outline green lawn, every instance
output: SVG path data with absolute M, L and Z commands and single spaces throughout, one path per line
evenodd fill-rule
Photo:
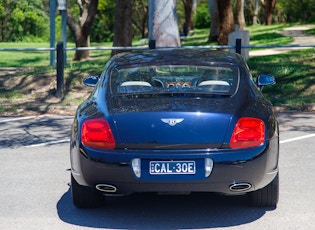
M 250 45 L 256 46 L 269 45 L 282 45 L 287 44 L 293 41 L 293 39 L 288 37 L 282 36 L 276 32 L 284 29 L 290 26 L 291 25 L 273 25 L 269 26 L 259 25 L 256 26 L 249 26 L 248 29 L 250 32 Z
M 21 52 L 15 51 L 0 51 L 0 67 L 44 67 L 50 65 L 50 51 L 25 51 Z M 250 32 L 250 45 L 277 45 L 286 44 L 292 41 L 292 39 L 282 36 L 276 33 L 277 31 L 290 26 L 288 25 L 278 25 L 268 26 L 268 27 L 259 25 L 254 27 L 249 25 L 248 29 Z M 209 44 L 207 42 L 209 34 L 209 29 L 195 29 L 194 35 L 186 38 L 182 43 L 183 46 L 201 46 L 218 45 L 214 43 Z M 7 48 L 49 48 L 49 42 L 45 43 L 0 43 L 0 49 Z M 94 67 L 96 63 L 103 65 L 110 56 L 110 51 L 90 51 L 91 55 L 91 62 Z M 80 67 L 82 63 L 73 62 L 72 59 L 75 51 L 67 51 L 67 63 L 70 68 Z M 91 46 L 103 46 L 110 47 L 112 43 L 105 43 L 101 44 L 91 44 Z M 135 38 L 133 42 L 134 45 L 141 45 L 140 38 Z M 68 43 L 66 47 L 74 47 L 74 43 Z
M 301 105 L 311 103 L 315 103 L 315 49 L 305 49 L 307 50 L 294 51 L 289 53 L 278 55 L 251 58 L 248 62 L 249 67 L 253 72 L 253 77 L 260 73 L 267 73 L 275 76 L 277 83 L 273 86 L 265 87 L 263 91 L 266 95 L 275 105 L 284 104 L 297 104 Z

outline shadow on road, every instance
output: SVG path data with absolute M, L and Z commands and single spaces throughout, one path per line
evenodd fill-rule
M 292 113 L 289 112 L 285 113 L 278 113 L 277 115 L 277 119 L 279 123 L 280 127 L 280 132 L 284 132 L 293 131 L 293 132 L 298 131 L 313 134 L 311 133 L 315 133 L 315 125 L 314 123 L 315 113 L 304 113 L 298 112 Z
M 70 138 L 71 123 L 74 117 L 68 116 L 64 117 L 60 116 L 39 116 L 28 119 L 22 120 L 14 120 L 6 122 L 0 122 L 0 148 L 11 148 L 24 147 L 54 141 L 62 140 Z
M 136 194 L 124 197 L 108 197 L 104 207 L 96 209 L 76 209 L 72 203 L 70 188 L 61 198 L 57 204 L 57 208 L 58 214 L 61 220 L 67 223 L 80 226 L 99 228 L 122 229 L 193 229 L 237 226 L 255 221 L 263 216 L 268 211 L 274 210 L 274 208 L 256 208 L 247 206 L 246 201 L 246 196 L 221 196 L 216 194 L 200 193 L 189 195 L 166 195 L 144 194 Z

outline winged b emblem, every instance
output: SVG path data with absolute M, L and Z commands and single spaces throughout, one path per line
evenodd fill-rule
M 165 123 L 171 125 L 169 126 L 174 126 L 179 123 L 183 121 L 185 119 L 183 118 L 162 118 L 161 121 Z

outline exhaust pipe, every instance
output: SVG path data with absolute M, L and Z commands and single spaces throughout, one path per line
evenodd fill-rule
M 97 186 L 96 184 L 96 189 L 102 192 L 110 193 L 114 193 L 118 190 L 117 189 L 115 186 L 106 184 L 98 184 Z
M 235 182 L 229 186 L 230 191 L 237 192 L 243 192 L 248 190 L 253 186 L 249 183 L 243 182 L 239 183 Z

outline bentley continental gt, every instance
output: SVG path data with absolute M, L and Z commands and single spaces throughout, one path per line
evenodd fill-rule
M 278 124 L 271 104 L 262 94 L 262 87 L 276 83 L 273 76 L 264 74 L 253 77 L 245 60 L 239 55 L 231 52 L 196 49 L 173 48 L 139 51 L 117 54 L 107 62 L 101 75 L 87 77 L 83 82 L 88 86 L 93 86 L 94 90 L 88 98 L 78 107 L 72 127 L 70 146 L 72 199 L 75 206 L 81 208 L 95 207 L 101 205 L 107 196 L 149 192 L 160 193 L 177 193 L 208 192 L 226 195 L 247 195 L 249 204 L 257 206 L 277 206 L 279 194 L 279 137 Z

